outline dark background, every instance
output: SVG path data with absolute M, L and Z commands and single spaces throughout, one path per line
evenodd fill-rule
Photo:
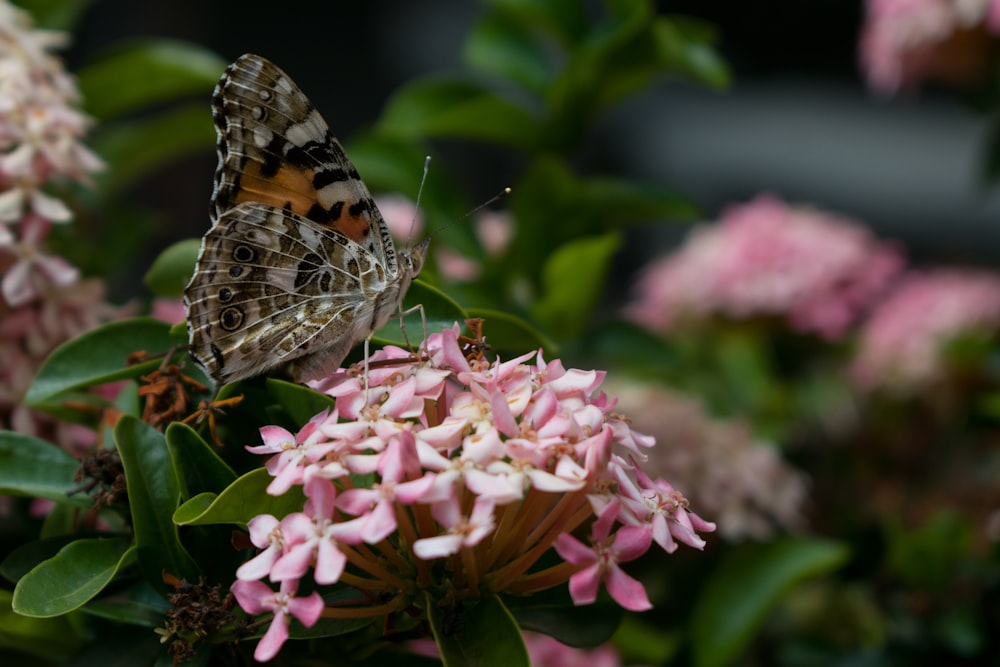
M 1000 200 L 981 175 L 990 121 L 947 91 L 928 90 L 894 99 L 881 99 L 864 86 L 857 63 L 856 46 L 863 15 L 862 3 L 839 0 L 721 1 L 661 2 L 662 11 L 698 16 L 718 26 L 720 50 L 734 69 L 734 87 L 716 93 L 667 79 L 605 117 L 580 154 L 581 170 L 591 173 L 615 173 L 674 187 L 697 203 L 710 220 L 729 202 L 743 201 L 765 191 L 862 220 L 883 236 L 904 241 L 913 260 L 937 263 L 990 263 L 1000 250 Z M 73 70 L 119 40 L 145 36 L 173 37 L 205 45 L 229 60 L 247 51 L 267 56 L 292 75 L 342 138 L 375 120 L 386 98 L 400 85 L 425 73 L 461 71 L 461 45 L 483 6 L 463 0 L 365 2 L 188 0 L 158 1 L 98 0 L 85 14 L 65 59 Z M 135 194 L 148 205 L 168 211 L 168 229 L 160 230 L 154 245 L 204 231 L 215 157 L 208 153 L 173 167 Z M 472 143 L 439 147 L 446 159 L 461 164 L 470 201 L 480 201 L 507 183 L 519 164 L 507 154 Z M 632 247 L 632 265 L 680 237 L 683 229 L 674 225 Z

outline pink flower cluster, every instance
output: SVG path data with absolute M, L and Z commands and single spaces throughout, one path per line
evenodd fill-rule
M 774 197 L 763 195 L 748 203 L 729 208 L 716 225 L 695 230 L 677 253 L 649 265 L 639 281 L 637 298 L 626 311 L 633 320 L 656 332 L 671 331 L 684 322 L 714 315 L 737 319 L 764 316 L 786 317 L 791 327 L 800 332 L 818 334 L 829 339 L 839 339 L 900 271 L 904 260 L 896 247 L 878 241 L 855 221 L 807 208 L 792 207 Z
M 301 580 L 309 576 L 318 585 L 344 584 L 359 591 L 355 602 L 321 610 L 323 617 L 381 616 L 423 604 L 417 594 L 445 582 L 459 601 L 493 593 L 525 594 L 568 582 L 575 604 L 593 603 L 602 582 L 619 605 L 637 611 L 651 607 L 643 586 L 619 567 L 645 553 L 654 542 L 669 554 L 682 542 L 700 550 L 705 543 L 698 534 L 716 528 L 688 510 L 688 501 L 665 480 L 651 480 L 638 466 L 655 441 L 632 430 L 607 396 L 599 391 L 605 372 L 565 369 L 559 361 L 545 361 L 540 352 L 490 364 L 476 343 L 459 337 L 457 327 L 431 335 L 419 356 L 391 346 L 370 356 L 366 383 L 356 372 L 341 371 L 313 386 L 336 398 L 336 409 L 317 415 L 295 435 L 275 425 L 261 429 L 263 445 L 249 448 L 252 452 L 272 455 L 265 465 L 274 478 L 267 491 L 278 496 L 299 485 L 308 499 L 302 511 L 284 517 L 258 516 L 249 523 L 250 539 L 262 552 L 239 568 L 233 592 L 247 613 L 275 610 L 274 619 L 254 655 L 260 661 L 274 656 L 287 637 L 289 614 L 309 626 L 323 602 L 316 593 L 295 598 Z M 553 548 L 564 562 L 536 568 L 539 559 Z M 281 587 L 277 594 L 261 580 L 266 577 Z M 573 534 L 587 533 L 589 544 Z
M 79 271 L 62 258 L 46 254 L 43 244 L 53 224 L 70 221 L 72 215 L 65 203 L 43 191 L 42 187 L 59 179 L 86 182 L 88 174 L 102 167 L 100 161 L 79 142 L 89 121 L 71 105 L 79 100 L 74 82 L 48 50 L 63 43 L 63 35 L 33 29 L 29 16 L 4 0 L 0 0 L 0 427 L 49 438 L 66 446 L 80 445 L 94 437 L 80 438 L 86 430 L 57 423 L 19 404 L 41 362 L 55 346 L 97 324 L 112 311 L 104 303 L 101 283 L 80 280 Z
M 1000 326 L 1000 277 L 991 273 L 962 270 L 939 269 L 927 272 L 909 274 L 891 295 L 882 302 L 863 327 L 851 371 L 858 385 L 868 389 L 882 388 L 897 392 L 914 392 L 943 377 L 947 368 L 944 347 L 959 336 L 980 333 L 994 334 Z
M 808 488 L 806 476 L 784 461 L 778 447 L 753 437 L 748 424 L 712 418 L 698 400 L 657 384 L 645 384 L 632 381 L 612 388 L 619 398 L 619 408 L 630 415 L 634 427 L 655 437 L 659 445 L 651 451 L 645 466 L 646 470 L 669 478 L 677 487 L 686 490 L 692 502 L 715 519 L 721 537 L 730 541 L 771 538 L 777 531 L 801 529 Z
M 861 64 L 871 87 L 883 93 L 893 94 L 928 77 L 959 84 L 970 83 L 988 74 L 985 68 L 991 49 L 989 35 L 1000 35 L 1000 0 L 868 0 L 866 19 L 859 46 Z

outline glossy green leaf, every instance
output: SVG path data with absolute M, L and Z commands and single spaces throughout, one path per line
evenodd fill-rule
M 150 372 L 159 366 L 162 360 L 155 359 L 130 366 L 125 365 L 128 355 L 137 351 L 145 351 L 151 354 L 163 353 L 174 347 L 186 345 L 186 338 L 170 335 L 170 325 L 152 318 L 138 317 L 127 320 L 112 322 L 93 329 L 61 345 L 48 357 L 36 376 L 24 400 L 27 405 L 40 406 L 62 392 L 141 376 Z
M 36 664 L 24 660 L 23 654 L 34 655 L 42 660 L 38 664 L 49 665 L 56 661 L 60 664 L 75 654 L 83 643 L 83 638 L 69 616 L 49 618 L 35 618 L 16 613 L 12 607 L 12 591 L 0 588 L 0 655 L 9 651 L 20 652 L 18 665 Z
M 42 562 L 53 557 L 68 544 L 76 539 L 80 539 L 80 535 L 66 533 L 59 535 L 35 540 L 15 546 L 0 564 L 0 575 L 9 581 L 16 583 L 21 578 L 36 567 Z
M 322 618 L 312 626 L 307 628 L 298 623 L 293 623 L 289 629 L 289 634 L 292 639 L 303 640 L 340 636 L 356 631 L 379 622 L 377 618 L 352 618 L 330 619 Z
M 442 609 L 431 597 L 426 597 L 426 607 L 433 635 L 441 655 L 442 662 L 445 667 L 530 667 L 530 661 L 521 631 L 510 612 L 497 596 L 491 596 L 476 603 L 453 610 Z
M 102 591 L 120 571 L 134 562 L 136 554 L 127 538 L 93 538 L 76 540 L 63 548 L 52 558 L 43 562 L 20 579 L 14 589 L 13 608 L 19 614 L 39 618 L 43 618 L 61 615 L 77 609 Z
M 141 580 L 126 588 L 90 601 L 81 609 L 85 613 L 117 623 L 147 628 L 163 627 L 164 623 L 164 616 L 171 606 L 169 602 L 146 582 Z
M 220 492 L 237 478 L 236 473 L 219 457 L 216 448 L 206 442 L 188 425 L 178 422 L 172 422 L 165 431 L 165 442 L 182 490 L 182 497 L 189 498 L 204 492 Z
M 562 340 L 579 335 L 587 324 L 593 308 L 602 293 L 612 257 L 620 245 L 620 238 L 615 232 L 598 237 L 584 238 L 564 244 L 552 253 L 543 268 L 542 284 L 543 292 L 532 308 L 534 317 L 543 324 L 543 328 Z
M 527 111 L 507 101 L 488 89 L 474 83 L 442 78 L 428 78 L 408 85 L 398 90 L 386 105 L 377 127 L 379 132 L 406 137 L 418 137 L 437 136 L 484 140 L 507 146 L 526 148 L 533 146 L 540 128 L 539 120 Z
M 467 40 L 464 52 L 464 59 L 469 66 L 488 74 L 509 80 L 536 94 L 543 93 L 553 74 L 545 44 L 538 33 L 525 29 L 523 21 L 515 19 L 510 13 L 497 12 L 487 16 L 476 25 Z
M 691 624 L 693 663 L 696 667 L 719 667 L 732 664 L 745 649 L 772 609 L 796 585 L 806 580 L 833 572 L 847 560 L 848 550 L 843 544 L 827 540 L 804 538 L 788 538 L 765 544 L 747 544 L 734 548 L 721 563 L 695 607 Z
M 421 305 L 426 319 L 426 330 L 428 334 L 450 327 L 456 322 L 461 325 L 468 316 L 463 308 L 444 292 L 424 281 L 416 280 L 411 285 L 404 301 L 404 309 L 409 310 Z M 424 334 L 423 323 L 419 311 L 409 314 L 404 318 L 406 337 L 400 327 L 398 318 L 391 319 L 374 334 L 373 339 L 376 343 L 405 346 L 408 338 L 410 344 L 416 346 L 422 339 Z
M 168 110 L 156 115 L 104 125 L 95 133 L 89 143 L 109 166 L 98 178 L 101 196 L 110 199 L 147 178 L 158 169 L 176 160 L 193 155 L 208 154 L 215 145 L 216 139 L 210 114 L 205 103 L 195 103 Z M 136 146 L 141 146 L 143 150 L 136 150 Z
M 114 429 L 115 442 L 124 468 L 139 563 L 147 581 L 160 590 L 166 590 L 162 578 L 164 572 L 189 581 L 196 581 L 199 569 L 181 543 L 177 527 L 171 519 L 180 501 L 180 483 L 170 459 L 164 435 L 136 418 L 126 415 L 121 417 Z
M 164 101 L 197 94 L 204 101 L 202 105 L 204 116 L 208 116 L 207 103 L 213 89 L 228 63 L 217 55 L 195 44 L 165 39 L 139 39 L 124 43 L 120 43 L 99 60 L 79 71 L 78 76 L 79 85 L 87 112 L 102 120 L 126 114 Z
M 144 282 L 156 295 L 164 297 L 180 297 L 193 274 L 194 267 L 201 245 L 201 239 L 186 239 L 173 244 L 167 248 L 156 258 L 144 277 Z
M 270 514 L 280 518 L 302 509 L 305 499 L 300 487 L 294 487 L 280 496 L 271 496 L 266 492 L 266 488 L 274 478 L 264 469 L 260 468 L 248 473 L 239 478 L 219 495 L 204 493 L 197 496 L 180 506 L 174 514 L 173 521 L 178 525 L 193 525 L 231 524 L 245 526 L 250 519 L 260 514 Z
M 84 493 L 69 495 L 81 486 L 81 482 L 73 479 L 80 465 L 78 460 L 63 450 L 48 442 L 31 436 L 0 430 L 0 494 L 42 498 L 60 503 L 66 503 L 79 507 L 91 507 L 92 499 Z
M 506 601 L 519 627 L 524 630 L 538 632 L 550 636 L 567 645 L 580 648 L 593 648 L 609 640 L 614 634 L 624 615 L 624 609 L 604 596 L 594 604 L 582 606 L 574 606 L 566 588 L 549 591 L 526 598 L 513 597 Z
M 289 415 L 296 425 L 304 425 L 316 415 L 326 410 L 331 410 L 337 405 L 333 398 L 300 384 L 269 378 L 267 378 L 267 390 Z

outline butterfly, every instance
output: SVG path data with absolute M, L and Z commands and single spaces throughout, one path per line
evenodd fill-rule
M 320 113 L 287 74 L 263 57 L 246 53 L 230 65 L 222 75 L 212 97 L 212 111 L 218 137 L 218 163 L 211 203 L 211 226 L 202 241 L 193 276 L 185 290 L 190 354 L 220 386 L 288 364 L 292 377 L 300 382 L 320 378 L 337 369 L 351 349 L 398 313 L 406 291 L 423 266 L 429 240 L 397 253 L 385 222 L 362 179 Z

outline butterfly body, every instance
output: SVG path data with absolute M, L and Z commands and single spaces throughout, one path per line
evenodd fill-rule
M 235 61 L 224 73 L 213 96 L 213 113 L 218 133 L 219 163 L 211 205 L 212 226 L 203 239 L 193 278 L 185 290 L 191 355 L 220 384 L 255 375 L 287 363 L 297 381 L 319 378 L 337 369 L 355 344 L 369 336 L 399 310 L 407 289 L 422 267 L 428 241 L 397 254 L 386 225 L 364 183 L 319 113 L 288 76 L 266 59 L 248 54 Z

